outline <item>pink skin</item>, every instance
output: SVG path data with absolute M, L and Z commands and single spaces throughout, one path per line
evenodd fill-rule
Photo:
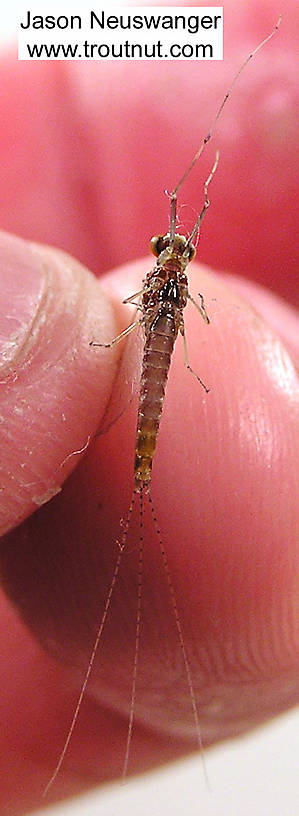
M 116 399 L 119 409 L 128 406 L 117 423 L 92 443 L 78 468 L 79 452 L 95 434 L 109 398 L 121 349 L 89 349 L 89 339 L 110 339 L 131 320 L 132 308 L 112 309 L 91 275 L 67 256 L 2 235 L 1 242 L 1 342 L 5 357 L 0 379 L 2 478 L 2 574 L 5 588 L 29 628 L 23 624 L 4 594 L 2 598 L 1 667 L 1 812 L 18 814 L 41 803 L 41 792 L 55 767 L 67 730 L 116 557 L 115 539 L 130 502 L 136 409 L 129 385 L 139 350 L 133 336 L 125 355 L 120 383 L 129 382 Z M 298 595 L 298 559 L 295 535 L 297 509 L 295 477 L 298 459 L 298 387 L 294 365 L 297 341 L 294 310 L 252 283 L 214 275 L 193 264 L 190 268 L 190 291 L 203 293 L 212 324 L 207 327 L 190 303 L 185 313 L 190 362 L 211 389 L 208 396 L 183 366 L 181 342 L 176 345 L 154 467 L 152 493 L 169 558 L 198 699 L 203 739 L 208 743 L 242 732 L 293 704 L 298 698 L 298 635 L 292 615 Z M 149 167 L 144 141 L 115 145 L 123 132 L 124 100 L 118 80 L 118 66 L 104 66 L 111 87 L 110 106 L 102 128 L 121 162 L 119 187 L 105 174 L 105 161 L 90 204 L 97 173 L 94 160 L 101 108 L 98 97 L 105 87 L 92 85 L 88 100 L 90 133 L 76 132 L 85 171 L 92 174 L 87 197 L 76 188 L 72 166 L 58 172 L 60 199 L 55 201 L 55 169 L 65 155 L 71 163 L 67 127 L 60 131 L 51 154 L 41 152 L 40 177 L 31 177 L 29 149 L 22 130 L 15 144 L 15 166 L 25 170 L 6 177 L 5 224 L 28 236 L 35 221 L 36 237 L 55 241 L 96 266 L 96 253 L 103 255 L 102 268 L 107 267 L 117 245 L 133 247 L 133 230 L 154 232 L 168 220 L 161 192 L 161 168 L 142 178 L 142 201 L 138 215 L 124 201 L 132 161 Z M 134 643 L 137 513 L 132 525 L 122 576 L 79 722 L 65 764 L 51 794 L 54 799 L 120 774 L 125 746 Z M 138 698 L 130 769 L 139 771 L 194 748 L 190 703 L 155 535 L 146 509 L 146 572 Z M 292 185 L 287 184 L 288 211 L 281 213 L 283 179 L 294 177 L 291 140 L 276 147 L 275 174 L 281 211 L 261 197 L 261 178 L 254 173 L 269 151 L 269 144 L 249 150 L 248 121 L 233 154 L 220 136 L 223 165 L 213 183 L 216 201 L 205 221 L 203 247 L 212 229 L 214 251 L 222 256 L 224 211 L 229 223 L 232 209 L 240 212 L 232 249 L 235 268 L 246 271 L 247 241 L 251 249 L 252 278 L 270 282 L 263 272 L 265 263 L 279 270 L 276 286 L 292 298 L 293 247 L 286 266 L 281 225 L 290 228 Z M 39 127 L 46 143 L 55 124 L 77 121 L 72 85 L 69 89 L 69 111 L 56 109 L 64 73 L 76 84 L 85 76 L 82 65 L 36 65 L 18 67 L 14 65 L 6 84 L 12 119 L 21 102 L 15 87 L 23 70 L 31 93 L 22 96 L 23 117 L 35 101 L 44 104 L 46 82 L 49 124 L 28 118 L 28 138 L 40 147 Z M 102 278 L 112 304 L 137 290 L 150 262 L 148 258 Z M 233 110 L 243 109 L 256 81 L 263 100 L 262 76 L 267 87 L 274 60 L 260 55 L 260 69 L 249 68 Z M 253 186 L 247 202 L 238 185 L 233 196 L 228 192 L 239 160 Z M 130 102 L 140 106 L 140 121 L 157 126 L 152 97 L 146 116 L 137 84 Z M 290 44 L 282 30 L 274 45 L 289 56 Z M 55 493 L 74 469 L 62 492 L 36 511 L 36 505 Z M 121 127 L 110 129 L 117 98 Z M 258 133 L 269 118 L 258 108 Z M 243 25 L 250 43 L 256 39 L 244 16 Z M 83 213 L 86 222 L 73 226 L 73 213 Z M 11 195 L 21 203 L 13 221 Z M 266 221 L 257 210 L 257 202 L 268 211 Z M 122 196 L 122 219 L 114 214 Z M 198 202 L 198 176 L 191 182 Z M 165 161 L 169 141 L 179 137 L 171 133 L 165 142 Z M 244 206 L 249 237 L 243 234 Z M 103 241 L 95 223 L 110 236 Z M 84 66 L 94 77 L 99 66 Z M 151 93 L 157 100 L 158 74 Z M 224 115 L 223 134 L 232 121 Z M 48 172 L 46 188 L 42 165 L 44 160 Z M 199 94 L 212 91 L 204 82 Z M 273 156 L 265 171 L 273 173 Z M 155 131 L 156 150 L 162 141 Z M 286 170 L 286 150 L 292 169 Z M 188 188 L 181 201 L 190 201 Z M 43 184 L 45 201 L 38 199 Z M 42 79 L 43 97 L 36 78 Z

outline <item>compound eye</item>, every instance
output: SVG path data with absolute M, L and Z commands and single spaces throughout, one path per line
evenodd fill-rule
M 158 247 L 159 243 L 161 239 L 161 236 L 153 236 L 150 242 L 150 249 L 152 253 L 156 256 L 158 256 L 160 253 Z
M 193 244 L 191 244 L 189 250 L 189 261 L 192 261 L 196 254 L 196 249 Z
M 168 245 L 168 236 L 158 235 L 160 236 L 155 236 L 151 239 L 150 244 L 150 248 L 153 254 L 158 257 L 161 253 Z

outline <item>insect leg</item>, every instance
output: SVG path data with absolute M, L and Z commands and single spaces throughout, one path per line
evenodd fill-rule
M 115 345 L 116 345 L 125 337 L 135 328 L 142 323 L 142 319 L 138 319 L 140 320 L 135 321 L 131 324 L 123 331 L 111 341 L 108 343 L 99 343 L 92 341 L 90 341 L 89 345 L 95 347 L 102 347 L 109 348 Z
M 280 16 L 271 33 L 261 42 L 258 45 L 246 58 L 234 76 L 230 86 L 223 99 L 214 117 L 208 133 L 203 139 L 190 164 L 187 168 L 171 194 L 171 199 L 177 194 L 191 172 L 194 166 L 204 151 L 206 145 L 210 140 L 212 136 L 223 109 L 232 92 L 235 85 L 240 75 L 254 56 L 271 40 L 279 28 L 283 16 Z
M 210 320 L 205 308 L 204 299 L 202 294 L 198 292 L 198 295 L 200 299 L 200 304 L 197 303 L 190 293 L 188 293 L 188 297 L 200 313 L 202 317 L 206 324 L 210 324 Z
M 143 312 L 143 309 L 139 302 L 133 301 L 134 300 L 130 300 L 130 305 L 131 305 L 135 306 L 138 310 Z M 124 301 L 123 301 L 124 303 L 126 302 Z
M 183 338 L 184 346 L 184 357 L 186 369 L 192 373 L 202 386 L 204 389 L 207 394 L 210 390 L 201 379 L 197 373 L 192 369 L 189 363 L 187 344 L 187 340 L 186 339 L 184 323 L 182 322 L 180 326 L 180 332 Z M 197 302 L 194 302 L 197 308 L 201 308 L 195 303 Z
M 145 289 L 141 289 L 141 290 L 124 299 L 123 302 L 124 304 L 133 303 L 135 298 L 137 298 L 141 296 L 143 294 L 144 290 Z
M 170 243 L 171 245 L 174 241 L 176 230 L 177 208 L 177 197 L 176 192 L 174 192 L 170 194 L 170 222 L 169 231 L 170 239 Z
M 201 221 L 202 221 L 207 210 L 210 205 L 210 201 L 208 195 L 208 188 L 211 181 L 216 172 L 218 165 L 220 153 L 217 150 L 216 154 L 214 164 L 210 173 L 204 184 L 204 198 L 205 198 L 203 207 L 197 218 L 191 233 L 188 239 L 186 246 L 185 253 L 189 247 L 192 242 L 194 237 L 199 229 Z

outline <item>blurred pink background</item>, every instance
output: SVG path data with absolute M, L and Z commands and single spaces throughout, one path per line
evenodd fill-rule
M 1 104 L 0 163 L 1 196 L 0 226 L 21 236 L 56 245 L 70 252 L 98 274 L 116 265 L 147 253 L 150 236 L 168 228 L 169 205 L 163 190 L 173 188 L 212 122 L 216 110 L 243 58 L 271 31 L 281 12 L 285 15 L 278 33 L 246 68 L 224 110 L 212 142 L 179 195 L 181 231 L 190 229 L 203 199 L 203 183 L 219 147 L 221 155 L 219 168 L 211 189 L 212 205 L 203 227 L 198 258 L 218 268 L 245 275 L 272 288 L 293 303 L 298 301 L 297 269 L 298 265 L 298 218 L 297 193 L 299 177 L 297 139 L 299 106 L 297 72 L 299 7 L 296 0 L 242 3 L 224 0 L 224 62 L 150 62 L 39 62 L 17 62 L 15 53 L 1 61 Z

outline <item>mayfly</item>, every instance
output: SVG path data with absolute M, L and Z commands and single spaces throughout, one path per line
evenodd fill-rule
M 61 768 L 71 739 L 102 635 L 111 602 L 128 536 L 135 500 L 139 497 L 140 517 L 138 583 L 135 648 L 132 678 L 130 712 L 123 768 L 123 778 L 127 774 L 134 717 L 140 634 L 143 563 L 143 522 L 144 496 L 148 499 L 159 543 L 169 588 L 177 632 L 184 664 L 198 745 L 202 749 L 198 710 L 191 671 L 177 605 L 175 593 L 169 570 L 167 557 L 153 504 L 150 488 L 153 461 L 163 406 L 166 385 L 174 345 L 178 334 L 182 334 L 186 368 L 193 374 L 207 393 L 208 388 L 189 365 L 183 313 L 189 299 L 196 308 L 206 324 L 210 323 L 202 294 L 197 302 L 189 292 L 187 273 L 188 264 L 194 258 L 196 250 L 193 242 L 198 234 L 204 217 L 210 204 L 208 188 L 216 172 L 219 160 L 218 150 L 214 162 L 204 186 L 204 202 L 188 237 L 177 233 L 177 195 L 212 137 L 218 120 L 238 78 L 251 59 L 270 41 L 278 29 L 281 21 L 280 17 L 271 33 L 253 50 L 239 68 L 215 115 L 208 133 L 203 139 L 191 162 L 170 194 L 170 221 L 168 233 L 152 237 L 150 247 L 157 259 L 155 266 L 147 274 L 140 290 L 123 301 L 137 306 L 137 318 L 119 335 L 107 343 L 90 342 L 90 346 L 110 348 L 125 338 L 138 326 L 142 327 L 144 334 L 144 344 L 140 387 L 136 438 L 133 494 L 126 518 L 122 523 L 122 534 L 118 542 L 119 548 L 113 574 L 92 652 L 68 734 L 56 768 L 45 790 L 44 795 L 48 792 Z

